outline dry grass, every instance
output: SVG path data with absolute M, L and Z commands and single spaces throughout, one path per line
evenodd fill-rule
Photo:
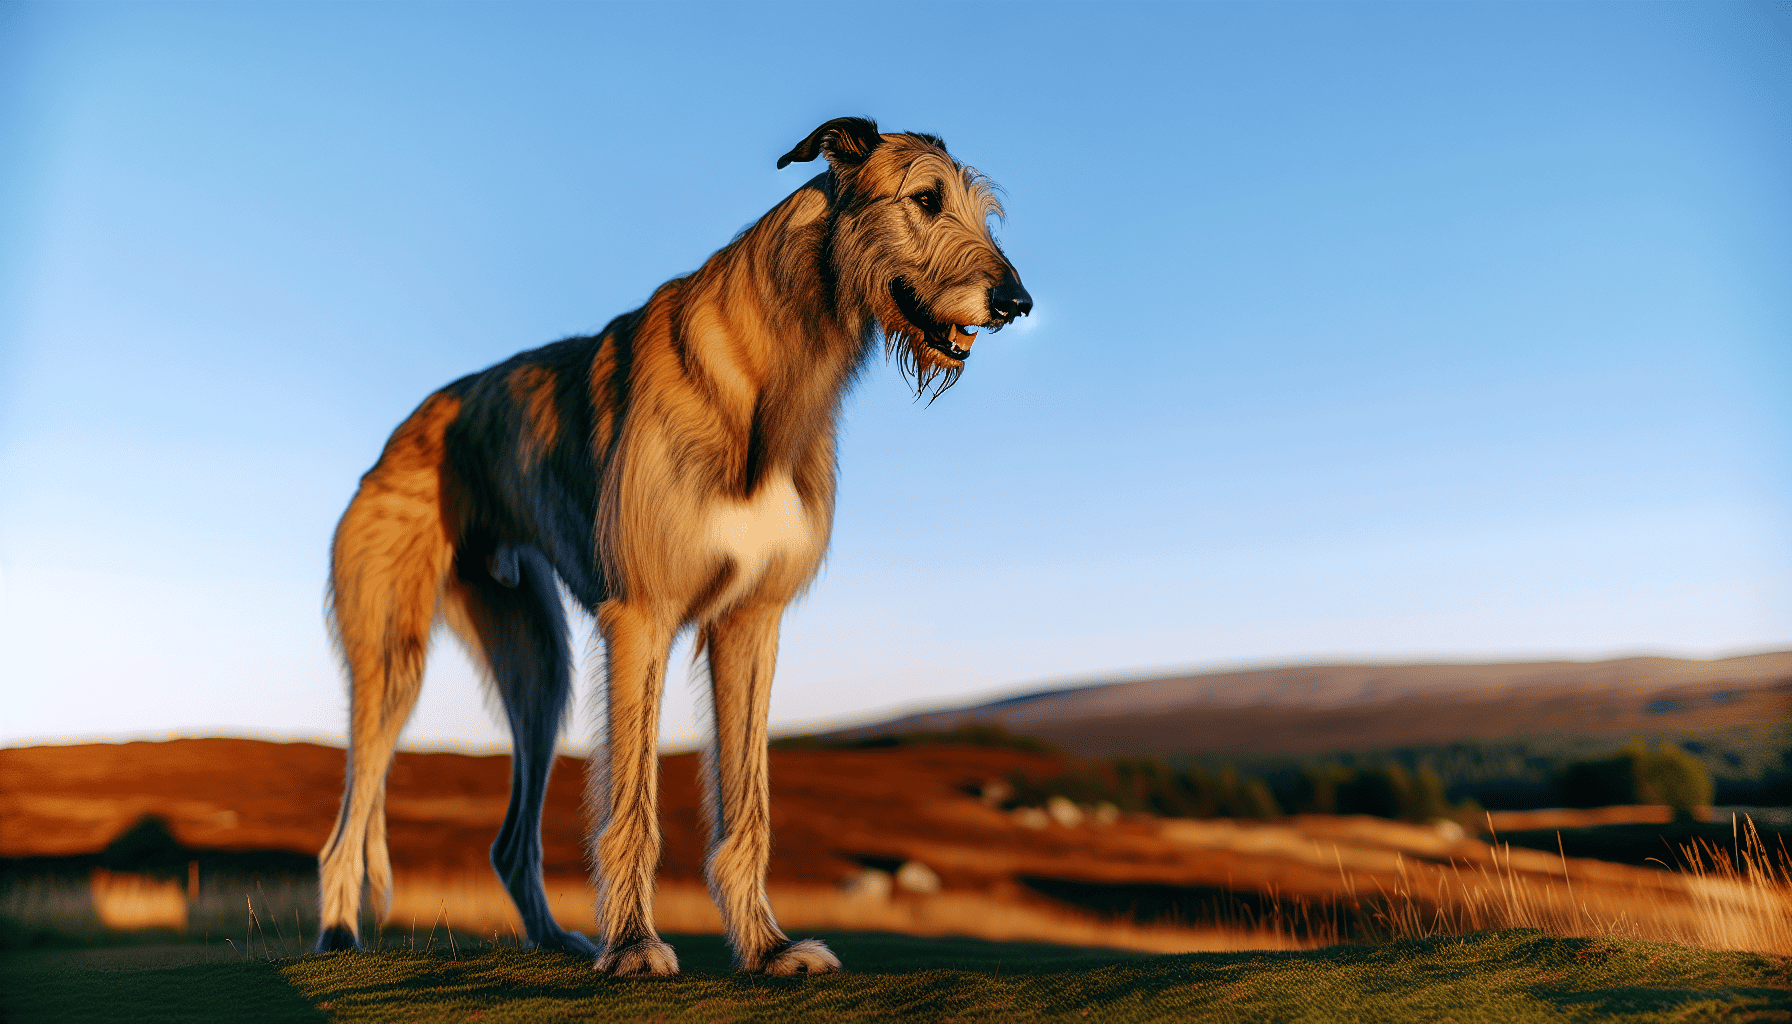
M 1733 820 L 1733 846 L 1729 851 L 1703 842 L 1682 848 L 1687 871 L 1697 886 L 1695 893 L 1702 913 L 1700 937 L 1694 944 L 1721 949 L 1734 949 L 1787 955 L 1792 954 L 1792 856 L 1782 845 L 1775 851 L 1766 847 L 1752 820 Z
M 1558 937 L 1608 937 L 1663 941 L 1704 948 L 1792 955 L 1792 857 L 1785 849 L 1769 850 L 1749 820 L 1737 821 L 1731 849 L 1701 842 L 1681 847 L 1678 871 L 1634 868 L 1491 844 L 1482 860 L 1439 864 L 1396 857 L 1397 878 L 1391 885 L 1379 878 L 1369 890 L 1340 862 L 1339 874 L 1345 900 L 1360 908 L 1386 939 L 1427 938 L 1513 928 L 1533 928 Z
M 1346 942 L 1422 939 L 1528 927 L 1556 936 L 1641 939 L 1723 950 L 1792 955 L 1792 854 L 1767 847 L 1748 819 L 1736 821 L 1733 844 L 1694 844 L 1680 849 L 1678 871 L 1631 867 L 1440 836 L 1435 829 L 1362 820 L 1313 818 L 1275 825 L 1180 821 L 1162 822 L 1165 840 L 1218 855 L 1247 853 L 1266 865 L 1278 865 L 1290 887 L 1225 909 L 1208 920 L 1144 922 L 1086 913 L 1019 889 L 854 896 L 830 886 L 786 885 L 771 889 L 773 907 L 788 931 L 863 931 L 1106 947 L 1164 953 L 1309 948 Z M 82 895 L 63 884 L 37 913 L 21 914 L 26 893 L 13 888 L 4 917 L 52 926 L 79 902 L 78 915 L 112 932 L 154 928 L 224 932 L 245 927 L 244 885 L 221 880 L 194 903 L 177 881 L 95 870 Z M 496 946 L 520 942 L 521 926 L 507 895 L 487 870 L 400 873 L 382 943 L 421 947 L 452 932 L 488 936 Z M 247 882 L 257 916 L 245 941 L 299 949 L 312 902 L 309 885 L 270 892 Z M 717 934 L 721 921 L 702 886 L 676 881 L 662 885 L 655 900 L 658 926 L 669 934 Z M 549 877 L 548 896 L 564 927 L 594 931 L 591 890 L 582 876 Z M 1329 892 L 1315 893 L 1312 878 L 1289 873 L 1291 865 L 1329 874 Z
M 1486 812 L 1490 828 L 1503 832 L 1550 829 L 1573 829 L 1615 824 L 1667 824 L 1674 820 L 1674 809 L 1666 805 L 1616 805 L 1585 809 L 1558 808 L 1522 811 L 1504 811 Z M 1698 820 L 1709 821 L 1711 808 L 1699 808 Z
M 1266 909 L 1237 908 L 1217 921 L 1146 923 L 1087 914 L 1034 897 L 956 892 L 863 897 L 820 886 L 773 887 L 770 900 L 786 930 L 855 930 L 1172 952 L 1310 948 L 1342 942 L 1432 938 L 1514 928 L 1534 928 L 1554 936 L 1631 938 L 1780 955 L 1792 955 L 1792 857 L 1784 850 L 1769 851 L 1747 819 L 1737 823 L 1735 845 L 1728 849 L 1706 844 L 1683 847 L 1681 870 L 1665 871 L 1564 857 L 1466 840 L 1449 843 L 1422 827 L 1373 830 L 1383 846 L 1445 843 L 1458 855 L 1443 863 L 1414 856 L 1420 852 L 1335 842 L 1323 846 L 1309 835 L 1292 841 L 1293 829 L 1243 828 L 1220 822 L 1165 822 L 1172 838 L 1216 848 L 1226 838 L 1260 855 L 1287 858 L 1292 852 L 1331 870 L 1332 894 L 1271 893 Z M 521 925 L 505 893 L 490 873 L 402 875 L 388 927 L 400 931 L 449 924 L 461 932 L 515 936 Z M 655 902 L 657 924 L 666 933 L 713 934 L 721 931 L 720 919 L 701 885 L 662 884 Z M 564 926 L 589 932 L 595 928 L 590 888 L 581 877 L 553 877 L 547 883 L 556 916 Z M 1362 825 L 1344 818 L 1333 823 L 1339 833 Z

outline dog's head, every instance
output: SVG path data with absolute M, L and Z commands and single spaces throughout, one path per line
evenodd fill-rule
M 962 371 L 979 330 L 993 332 L 1032 309 L 1032 301 L 1015 270 L 990 233 L 989 218 L 1003 213 L 990 180 L 953 159 L 937 136 L 913 133 L 879 134 L 873 120 L 840 117 L 823 124 L 777 162 L 779 167 L 825 155 L 831 169 L 834 222 L 829 254 L 838 286 L 864 303 L 885 336 L 887 351 L 896 353 L 905 372 L 913 371 L 918 394 L 937 378 L 940 392 L 951 385 Z

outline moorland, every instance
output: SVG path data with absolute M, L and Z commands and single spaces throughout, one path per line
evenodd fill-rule
M 509 794 L 507 757 L 405 751 L 393 765 L 387 809 L 398 891 L 384 926 L 366 923 L 373 954 L 302 957 L 315 925 L 314 857 L 335 815 L 345 752 L 329 745 L 222 739 L 0 749 L 0 1016 L 8 1020 L 245 1019 L 326 1019 L 854 1020 L 906 1015 L 945 1020 L 1363 1019 L 1370 1006 L 1384 1020 L 1786 1019 L 1792 1008 L 1792 887 L 1781 826 L 1660 805 L 1549 807 L 1565 759 L 1635 740 L 1680 744 L 1735 794 L 1774 796 L 1789 691 L 1782 654 L 1757 663 L 1604 664 L 1580 690 L 1555 667 L 1515 688 L 1484 678 L 1458 695 L 1533 729 L 1445 740 L 1433 721 L 1447 696 L 1361 668 L 1307 677 L 1312 706 L 1250 704 L 1253 683 L 1209 709 L 1257 746 L 1159 749 L 1154 715 L 1200 717 L 1149 685 L 1133 694 L 1041 694 L 1018 736 L 986 707 L 780 742 L 772 755 L 774 849 L 770 898 L 787 929 L 826 936 L 848 963 L 845 977 L 778 982 L 732 976 L 701 875 L 703 830 L 694 753 L 665 755 L 658 923 L 684 957 L 685 976 L 658 987 L 594 978 L 583 965 L 523 948 L 514 914 L 485 861 Z M 549 790 L 543 836 L 550 902 L 568 928 L 594 927 L 584 859 L 583 762 L 560 757 Z M 1283 784 L 1295 773 L 1424 780 L 1437 791 L 1417 814 L 1305 813 Z M 1519 808 L 1481 809 L 1462 788 L 1520 745 L 1531 780 Z M 1076 785 L 1128 786 L 1151 782 L 1257 794 L 1244 804 L 1098 799 Z M 1330 714 L 1380 723 L 1327 733 Z M 1180 685 L 1212 699 L 1212 678 Z

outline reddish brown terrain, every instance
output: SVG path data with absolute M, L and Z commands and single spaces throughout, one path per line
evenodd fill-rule
M 1759 894 L 1660 871 L 1493 846 L 1455 829 L 1356 817 L 1303 816 L 1272 822 L 1166 820 L 1133 815 L 1102 825 L 1002 812 L 971 795 L 981 783 L 1021 768 L 1036 778 L 1055 776 L 1062 763 L 1054 757 L 1001 749 L 940 746 L 850 751 L 773 751 L 772 902 L 787 925 L 964 934 L 1162 949 L 1231 948 L 1298 944 L 1314 933 L 1254 916 L 1276 907 L 1344 904 L 1371 895 L 1424 914 L 1453 913 L 1461 927 L 1594 927 L 1586 922 L 1613 921 L 1658 937 L 1724 943 L 1704 932 L 1760 917 L 1751 944 L 1778 943 L 1779 903 L 1762 911 Z M 196 852 L 285 850 L 309 856 L 325 841 L 337 809 L 345 753 L 326 746 L 219 739 L 0 749 L 0 858 L 71 857 L 96 853 L 147 814 L 162 817 L 180 844 Z M 392 920 L 427 922 L 440 911 L 481 930 L 510 928 L 515 917 L 487 865 L 486 851 L 504 815 L 508 789 L 507 757 L 401 752 L 392 771 L 387 808 L 397 890 Z M 663 758 L 664 855 L 657 915 L 667 931 L 706 931 L 720 926 L 701 885 L 702 839 L 695 754 Z M 571 927 L 591 929 L 591 894 L 584 877 L 583 763 L 562 757 L 551 784 L 544 828 L 545 864 L 554 911 Z M 1099 918 L 1091 909 L 1127 914 L 1128 901 L 1167 893 L 1237 894 L 1256 909 L 1198 930 Z M 889 869 L 916 860 L 938 873 L 939 892 L 846 892 L 840 884 L 871 868 Z M 1665 808 L 1597 813 L 1598 818 L 1662 819 Z M 171 881 L 165 897 L 179 904 L 181 887 Z
M 241 850 L 277 849 L 312 854 L 324 843 L 336 814 L 344 765 L 343 750 L 314 744 L 217 739 L 0 749 L 0 857 L 63 856 L 96 852 L 145 813 L 160 815 L 183 844 L 196 849 Z M 993 848 L 1008 845 L 1017 828 L 958 789 L 1021 768 L 1050 774 L 1057 761 L 1021 752 L 959 747 L 867 752 L 772 752 L 773 820 L 778 843 L 771 873 L 775 882 L 832 884 L 861 869 L 853 854 L 903 859 L 916 844 L 972 841 Z M 487 870 L 486 851 L 504 816 L 508 795 L 509 757 L 400 752 L 390 775 L 387 808 L 394 866 L 414 870 Z M 703 845 L 695 753 L 668 755 L 662 761 L 663 880 L 700 881 Z M 552 875 L 584 872 L 583 760 L 562 756 L 551 780 L 544 820 L 545 870 Z

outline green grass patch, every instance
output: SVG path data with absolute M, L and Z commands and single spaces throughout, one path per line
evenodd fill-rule
M 1033 944 L 837 933 L 824 936 L 852 970 L 812 979 L 772 979 L 734 974 L 718 937 L 675 937 L 685 973 L 670 980 L 617 980 L 596 976 L 585 959 L 503 948 L 341 954 L 253 961 L 213 945 L 123 947 L 99 950 L 22 950 L 0 956 L 0 1017 L 17 1024 L 45 1021 L 329 1021 L 365 1024 L 389 1021 L 580 1022 L 762 1022 L 909 1020 L 968 1022 L 1099 1021 L 1445 1021 L 1508 1024 L 1533 1021 L 1792 1021 L 1792 959 L 1621 940 L 1552 938 L 1531 930 L 1305 951 L 1156 956 Z
M 102 1024 L 322 1024 L 332 1019 L 286 979 L 274 962 L 244 958 L 222 943 L 194 944 L 118 945 L 87 949 L 45 948 L 10 951 L 0 956 L 0 1019 L 10 1024 L 28 1024 L 39 1021 Z

